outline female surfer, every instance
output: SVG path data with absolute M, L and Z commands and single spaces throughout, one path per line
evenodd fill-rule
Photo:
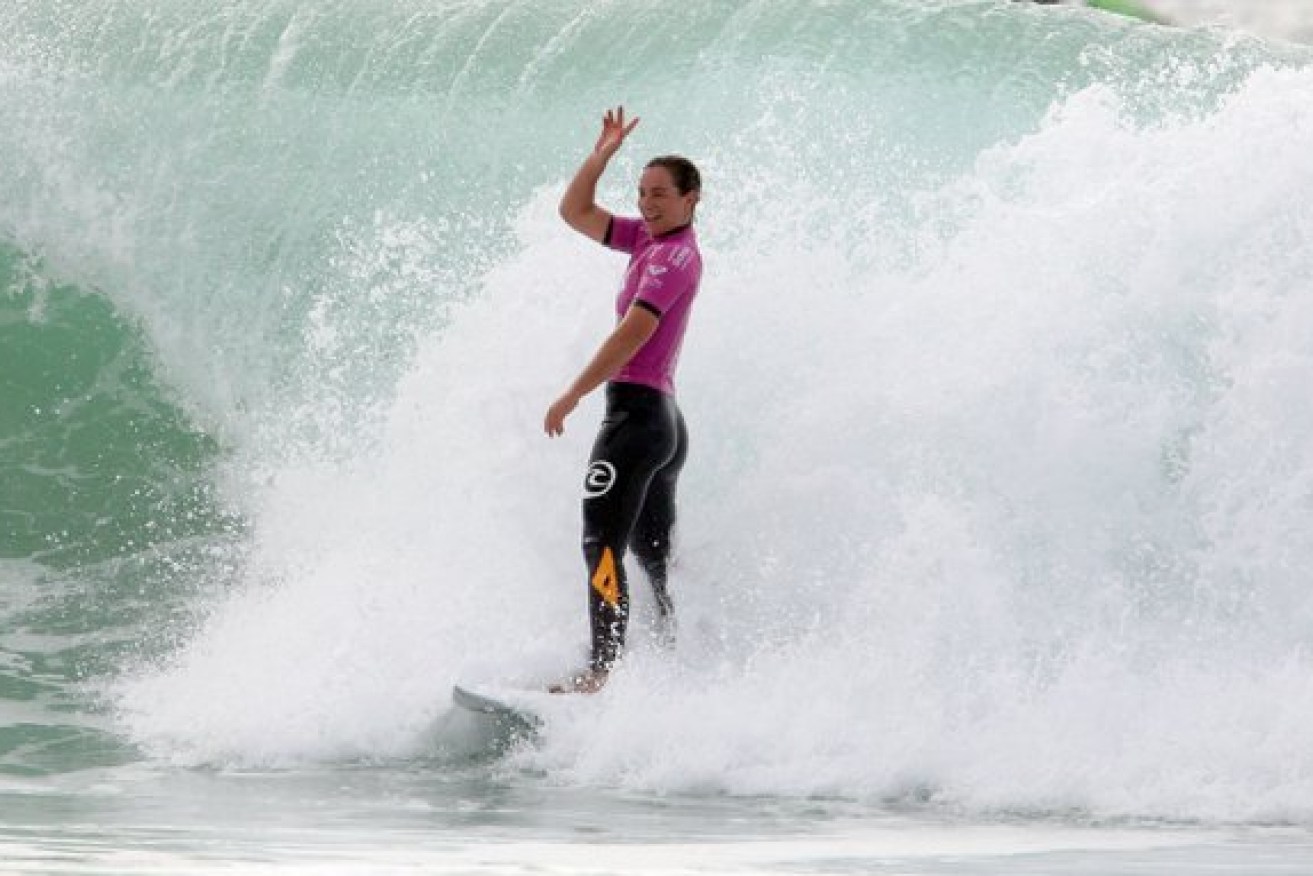
M 627 549 L 632 549 L 654 589 L 659 621 L 668 636 L 673 628 L 672 606 L 666 585 L 675 511 L 675 485 L 686 456 L 688 439 L 684 421 L 676 403 L 673 377 L 691 307 L 699 287 L 703 265 L 692 225 L 701 190 L 700 172 L 688 159 L 671 154 L 649 160 L 639 179 L 637 205 L 640 217 L 618 217 L 595 204 L 596 187 L 609 162 L 640 120 L 627 121 L 622 106 L 606 112 L 596 146 L 577 171 L 560 201 L 560 215 L 570 227 L 607 247 L 631 256 L 616 302 L 617 324 L 582 371 L 547 411 L 543 428 L 551 438 L 563 433 L 565 420 L 585 395 L 606 384 L 606 413 L 594 444 L 584 482 L 582 547 L 586 564 L 592 655 L 587 669 L 550 688 L 554 692 L 595 692 L 604 685 L 623 647 L 629 611 L 629 594 L 623 561 Z

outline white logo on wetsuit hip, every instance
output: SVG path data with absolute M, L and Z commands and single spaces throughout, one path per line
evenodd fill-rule
M 585 498 L 595 498 L 606 494 L 614 484 L 616 477 L 615 467 L 607 461 L 596 461 L 590 467 L 585 478 Z

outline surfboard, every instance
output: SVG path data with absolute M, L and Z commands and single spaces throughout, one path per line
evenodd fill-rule
M 483 690 L 470 686 L 454 685 L 452 691 L 452 700 L 455 705 L 474 713 L 485 715 L 500 721 L 534 728 L 541 724 L 541 719 L 530 700 L 533 694 L 525 692 Z

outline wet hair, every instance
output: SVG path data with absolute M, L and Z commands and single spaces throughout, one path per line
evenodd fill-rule
M 696 166 L 688 159 L 678 155 L 662 155 L 651 159 L 647 164 L 646 168 L 660 167 L 664 168 L 670 173 L 676 187 L 681 195 L 701 191 L 701 178 L 700 173 Z

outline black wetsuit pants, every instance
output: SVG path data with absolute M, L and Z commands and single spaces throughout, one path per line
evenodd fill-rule
M 673 397 L 644 385 L 612 382 L 606 386 L 607 413 L 595 442 L 585 480 L 583 507 L 583 551 L 587 568 L 593 670 L 608 670 L 623 648 L 629 612 L 629 594 L 623 560 L 627 548 L 632 548 L 653 588 L 660 621 L 667 625 L 674 619 L 666 582 L 674 521 L 676 483 L 687 454 L 688 437 L 683 418 Z

